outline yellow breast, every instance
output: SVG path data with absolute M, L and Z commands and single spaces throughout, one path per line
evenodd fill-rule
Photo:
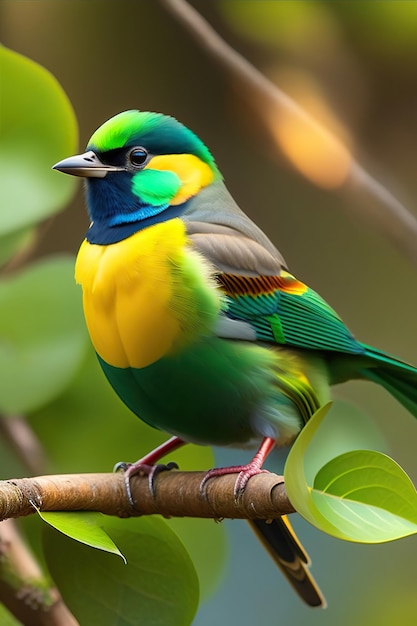
M 177 278 L 180 268 L 193 266 L 186 251 L 187 239 L 183 222 L 177 218 L 147 228 L 117 243 L 105 246 L 92 244 L 85 240 L 81 246 L 77 257 L 75 274 L 76 282 L 82 285 L 84 313 L 91 340 L 97 353 L 108 363 L 117 367 L 145 367 L 171 352 L 190 335 L 187 322 L 195 329 L 195 307 L 199 305 L 190 298 L 185 303 L 181 286 Z M 211 301 L 209 318 L 213 318 L 217 314 L 220 304 L 218 292 L 210 286 L 208 296 Z M 189 270 L 195 274 L 196 280 L 204 280 L 205 270 L 201 268 L 202 261 L 198 258 L 196 265 Z

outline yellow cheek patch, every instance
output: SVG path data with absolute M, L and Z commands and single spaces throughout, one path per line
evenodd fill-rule
M 174 197 L 169 204 L 176 205 L 181 204 L 186 201 L 212 182 L 214 177 L 213 170 L 204 162 L 194 155 L 188 154 L 175 154 L 171 155 L 158 155 L 153 157 L 144 169 L 170 171 L 176 174 L 182 183 L 180 188 Z
M 155 362 L 171 350 L 181 331 L 179 320 L 173 315 L 171 309 L 173 287 L 171 275 L 172 265 L 179 262 L 186 239 L 184 224 L 179 220 L 172 220 L 143 230 L 120 242 L 105 247 L 84 241 L 77 256 L 75 277 L 77 282 L 82 285 L 84 313 L 91 340 L 97 353 L 109 364 L 121 368 L 131 367 L 140 368 Z

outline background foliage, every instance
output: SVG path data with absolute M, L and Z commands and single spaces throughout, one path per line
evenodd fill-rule
M 171 113 L 192 128 L 211 148 L 235 198 L 280 247 L 294 273 L 321 293 L 335 307 L 360 339 L 417 363 L 415 269 L 377 235 L 340 210 L 340 198 L 290 166 L 272 120 L 268 135 L 234 88 L 159 7 L 151 1 L 101 1 L 3 0 L 0 10 L 0 41 L 49 69 L 66 90 L 80 122 L 80 150 L 98 125 L 116 112 L 134 107 Z M 194 2 L 224 36 L 278 84 L 346 141 L 357 157 L 415 210 L 417 187 L 415 168 L 417 79 L 414 67 L 417 20 L 417 4 L 402 1 L 326 2 L 278 2 L 221 0 L 214 2 Z M 335 541 L 295 518 L 294 523 L 313 559 L 313 570 L 329 602 L 327 612 L 315 612 L 301 606 L 243 522 L 224 523 L 230 540 L 226 572 L 220 588 L 201 606 L 194 625 L 234 622 L 244 626 L 283 615 L 294 626 L 308 620 L 310 624 L 390 624 L 394 618 L 404 626 L 414 624 L 417 603 L 414 586 L 415 537 L 380 546 L 361 546 Z M 103 381 L 85 341 L 79 336 L 78 366 L 67 372 L 71 384 L 29 411 L 31 423 L 47 450 L 49 471 L 107 471 L 115 461 L 135 459 L 159 440 L 155 432 L 143 433 L 142 426 L 120 404 Z M 381 448 L 391 453 L 415 480 L 415 423 L 398 404 L 370 384 L 351 383 L 336 390 L 338 416 L 348 430 L 377 423 L 381 431 Z M 88 225 L 80 189 L 73 204 L 48 225 L 36 249 L 40 257 L 63 252 L 74 255 Z M 207 549 L 200 559 L 200 571 L 222 567 L 208 558 L 214 541 L 220 541 L 215 524 L 198 522 L 187 526 L 185 535 L 194 534 L 192 542 Z M 20 174 L 12 190 L 12 204 L 17 207 L 17 189 L 24 191 L 25 163 L 32 153 L 26 140 L 32 129 L 25 129 L 20 147 L 13 155 L 13 171 Z M 1 251 L 14 249 L 16 239 L 34 237 L 29 221 L 1 231 Z M 175 455 L 182 468 L 205 468 L 212 463 L 208 452 L 191 448 Z M 1 450 L 0 470 L 5 478 L 27 472 L 21 461 L 8 450 Z M 246 458 L 245 452 L 216 451 L 217 464 L 230 464 Z M 50 119 L 51 135 L 43 128 L 40 143 L 64 137 L 63 129 Z M 3 411 L 27 410 L 29 401 L 22 381 L 21 406 L 4 405 Z M 41 95 L 33 94 L 32 106 L 42 115 L 45 104 Z M 2 202 L 1 219 L 10 219 L 9 202 Z M 0 296 L 7 304 L 9 269 Z M 71 278 L 66 261 L 60 261 L 65 282 Z M 279 454 L 271 463 L 275 470 L 283 460 Z M 74 310 L 69 323 L 78 315 L 74 288 Z M 65 156 L 61 150 L 45 167 Z M 72 190 L 62 190 L 62 206 Z M 51 180 L 67 178 L 51 172 Z M 41 315 L 31 314 L 41 327 Z

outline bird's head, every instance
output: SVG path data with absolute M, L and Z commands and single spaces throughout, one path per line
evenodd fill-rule
M 68 158 L 54 165 L 54 169 L 69 174 L 85 177 L 87 182 L 87 205 L 92 223 L 87 238 L 96 243 L 110 243 L 125 237 L 141 228 L 182 214 L 188 201 L 202 189 L 221 177 L 213 158 L 206 146 L 195 134 L 175 119 L 161 114 L 129 110 L 112 117 L 96 130 L 88 143 L 85 153 Z

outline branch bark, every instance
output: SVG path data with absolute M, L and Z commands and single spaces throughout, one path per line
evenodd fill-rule
M 236 475 L 219 476 L 208 482 L 205 496 L 200 495 L 200 484 L 205 474 L 204 472 L 187 472 L 172 471 L 159 474 L 155 480 L 155 492 L 153 497 L 149 490 L 148 478 L 144 476 L 136 476 L 131 479 L 131 489 L 136 508 L 132 508 L 127 499 L 123 474 L 119 473 L 55 475 L 0 481 L 0 519 L 16 518 L 34 513 L 38 509 L 42 511 L 65 511 L 88 510 L 123 517 L 157 514 L 168 516 L 218 518 L 268 519 L 294 512 L 286 492 L 282 477 L 269 473 L 262 473 L 251 478 L 246 488 L 241 502 L 235 502 L 233 492 Z
M 256 107 L 258 116 L 271 129 L 271 117 L 293 127 L 298 133 L 308 137 L 326 159 L 326 163 L 339 163 L 347 169 L 339 185 L 334 187 L 348 201 L 346 205 L 349 215 L 354 213 L 361 220 L 365 220 L 374 229 L 378 229 L 382 235 L 398 248 L 410 261 L 417 265 L 417 218 L 380 182 L 373 177 L 361 164 L 356 161 L 343 144 L 306 111 L 268 79 L 247 60 L 221 38 L 206 20 L 191 6 L 184 0 L 158 0 L 160 5 L 176 19 L 202 49 L 209 54 L 234 83 L 240 86 L 240 94 Z

